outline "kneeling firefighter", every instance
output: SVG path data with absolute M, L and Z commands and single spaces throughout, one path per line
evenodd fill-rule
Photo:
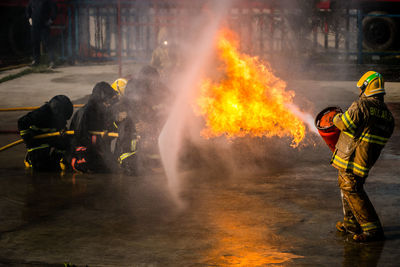
M 64 95 L 57 95 L 38 109 L 30 112 L 18 120 L 18 130 L 26 145 L 28 151 L 25 160 L 25 165 L 39 171 L 60 171 L 60 160 L 63 159 L 65 152 L 69 145 L 67 136 L 55 136 L 46 138 L 36 139 L 34 137 L 41 134 L 47 134 L 55 132 L 64 131 L 66 126 L 67 121 L 71 116 L 73 112 L 73 106 L 69 98 Z
M 332 166 L 338 169 L 338 180 L 341 193 L 344 215 L 344 221 L 337 222 L 336 227 L 339 231 L 353 234 L 353 239 L 360 242 L 383 239 L 384 238 L 383 229 L 377 214 L 363 187 L 370 170 L 377 160 L 383 148 L 393 132 L 394 128 L 394 119 L 390 111 L 384 102 L 385 89 L 382 75 L 374 71 L 369 71 L 361 77 L 356 86 L 360 89 L 360 97 L 355 101 L 352 104 L 346 112 L 337 114 L 333 119 L 334 125 L 341 130 L 331 162 Z
M 138 137 L 136 133 L 134 112 L 133 107 L 133 103 L 125 96 L 125 89 L 128 82 L 127 79 L 119 78 L 111 85 L 114 90 L 117 91 L 120 96 L 119 102 L 114 105 L 113 110 L 114 125 L 118 133 L 118 137 L 116 141 L 114 152 L 114 156 L 120 168 L 125 174 L 132 175 L 137 175 L 137 147 Z
M 93 133 L 98 132 L 114 132 L 115 128 L 113 124 L 111 113 L 111 106 L 118 101 L 118 94 L 107 82 L 99 82 L 94 87 L 87 104 L 75 113 L 71 122 L 70 129 L 75 131 L 72 141 L 72 150 L 70 154 L 69 162 L 73 170 L 83 172 L 108 172 L 112 170 L 111 145 L 112 139 L 106 135 L 98 135 Z
M 133 113 L 135 129 L 140 139 L 138 143 L 138 154 L 137 156 L 138 166 L 144 171 L 151 169 L 158 168 L 161 164 L 158 146 L 158 137 L 163 126 L 166 120 L 167 110 L 167 102 L 171 101 L 169 89 L 161 82 L 161 78 L 157 70 L 151 66 L 144 66 L 136 79 L 131 79 L 128 83 L 125 90 L 125 99 L 130 102 L 131 110 L 131 115 Z

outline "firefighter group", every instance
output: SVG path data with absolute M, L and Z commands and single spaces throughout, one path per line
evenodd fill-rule
M 27 147 L 27 153 L 25 159 L 25 165 L 35 171 L 90 172 L 123 172 L 129 175 L 136 175 L 141 169 L 157 167 L 158 158 L 157 139 L 165 118 L 166 103 L 170 97 L 168 88 L 162 83 L 158 72 L 154 67 L 146 66 L 141 69 L 137 78 L 128 80 L 121 77 L 111 84 L 103 81 L 96 84 L 86 104 L 74 112 L 73 105 L 68 97 L 64 95 L 56 95 L 39 108 L 26 114 L 18 120 L 18 129 Z
M 27 148 L 25 162 L 26 166 L 38 171 L 110 172 L 121 171 L 130 175 L 136 175 L 143 168 L 152 168 L 151 159 L 158 156 L 157 139 L 165 119 L 166 103 L 170 96 L 167 89 L 160 80 L 159 72 L 153 67 L 147 65 L 141 71 L 137 78 L 129 80 L 118 79 L 111 85 L 105 82 L 100 82 L 95 85 L 87 103 L 73 114 L 73 105 L 67 96 L 57 95 L 44 105 L 22 117 L 18 121 L 18 128 Z M 377 160 L 383 148 L 394 131 L 394 118 L 384 102 L 385 89 L 382 75 L 370 70 L 362 76 L 357 85 L 361 94 L 344 113 L 338 113 L 333 119 L 333 124 L 341 131 L 331 161 L 332 166 L 338 169 L 338 182 L 341 194 L 344 216 L 343 221 L 336 222 L 336 229 L 340 232 L 351 235 L 353 240 L 360 242 L 384 239 L 383 229 L 377 214 L 363 187 L 370 170 Z M 34 138 L 39 135 L 61 131 L 60 135 L 43 138 Z M 72 135 L 63 134 L 67 130 L 74 131 Z M 66 127 L 71 115 L 72 117 L 68 130 Z

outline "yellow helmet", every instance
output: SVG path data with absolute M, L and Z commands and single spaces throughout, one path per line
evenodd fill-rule
M 363 94 L 368 97 L 379 94 L 385 94 L 384 83 L 384 82 L 383 78 L 381 74 L 374 71 L 368 71 L 361 77 L 357 84 L 357 86 L 360 90 L 360 96 Z
M 119 95 L 123 95 L 125 90 L 125 88 L 127 84 L 127 80 L 123 78 L 117 78 L 119 79 L 115 80 L 111 86 L 118 94 Z

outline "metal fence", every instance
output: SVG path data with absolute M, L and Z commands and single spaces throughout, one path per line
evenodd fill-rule
M 149 60 L 153 51 L 157 46 L 164 29 L 168 29 L 168 37 L 174 39 L 184 38 L 187 33 L 185 25 L 193 17 L 206 12 L 199 1 L 187 4 L 183 1 L 177 1 L 111 0 L 75 0 L 68 6 L 62 51 L 66 58 L 72 58 L 80 60 L 132 60 L 144 62 Z M 358 10 L 341 10 L 335 13 L 329 12 L 320 12 L 296 22 L 303 14 L 296 14 L 296 10 L 277 9 L 265 5 L 254 7 L 238 6 L 232 7 L 229 13 L 229 24 L 241 37 L 241 48 L 245 51 L 263 58 L 267 58 L 279 54 L 289 54 L 296 58 L 307 57 L 322 61 L 326 59 L 332 58 L 346 62 L 351 61 L 362 63 L 366 55 L 384 55 L 399 54 L 395 52 L 366 51 L 363 47 L 362 19 L 367 16 L 377 16 L 400 17 L 400 15 L 375 15 L 363 14 Z

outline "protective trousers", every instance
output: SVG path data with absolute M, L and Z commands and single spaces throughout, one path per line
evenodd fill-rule
M 381 231 L 382 227 L 378 216 L 372 204 L 363 188 L 366 179 L 344 171 L 339 171 L 338 180 L 339 186 L 341 190 L 341 194 L 343 207 L 344 217 L 344 223 L 345 227 L 357 228 L 361 228 L 363 232 L 368 232 Z
M 32 44 L 33 54 L 33 58 L 35 62 L 39 63 L 41 58 L 41 44 L 43 45 L 43 49 L 45 53 L 47 53 L 50 61 L 54 61 L 54 54 L 51 41 L 50 38 L 50 28 L 46 26 L 32 26 L 31 31 Z

